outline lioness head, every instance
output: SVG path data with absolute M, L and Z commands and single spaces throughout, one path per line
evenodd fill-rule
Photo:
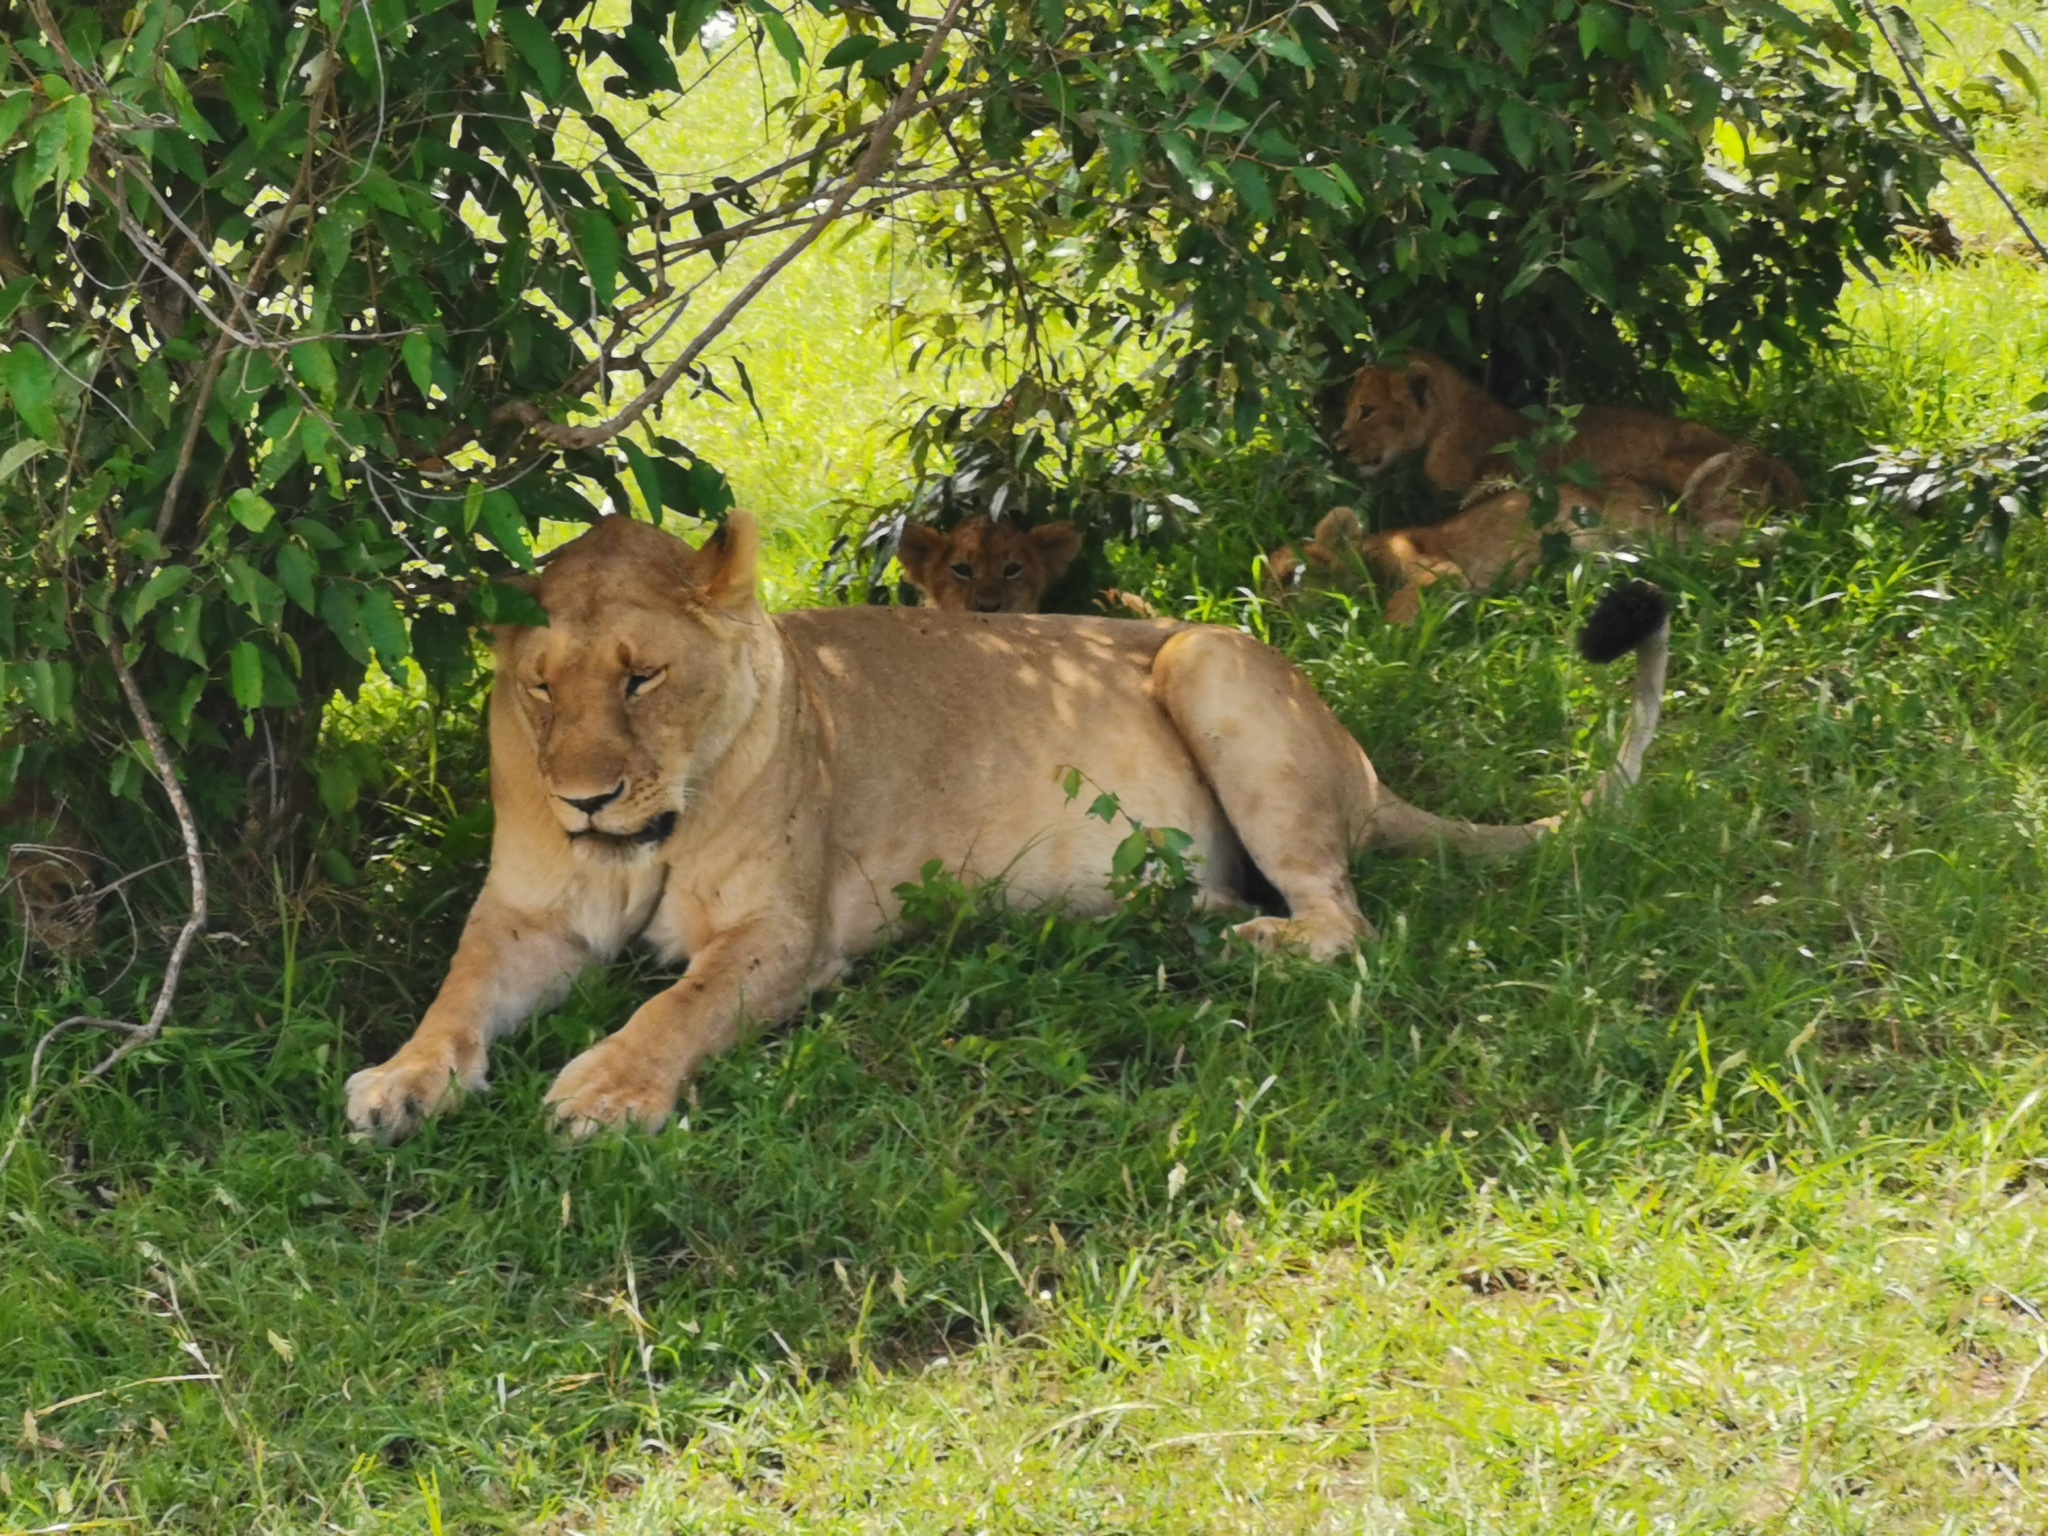
M 559 824 L 579 845 L 614 850 L 661 843 L 759 701 L 762 683 L 752 659 L 765 622 L 756 597 L 757 528 L 750 516 L 736 511 L 700 548 L 625 516 L 608 516 L 554 555 L 534 591 L 550 622 L 544 627 L 505 626 L 497 634 L 497 687 L 509 689 L 534 750 L 542 785 Z
M 1376 364 L 1361 369 L 1352 382 L 1335 445 L 1365 474 L 1374 474 L 1427 445 L 1435 431 L 1441 378 L 1448 366 L 1432 355 L 1418 351 L 1409 354 L 1405 367 L 1398 369 Z
M 906 576 L 931 606 L 951 611 L 1036 613 L 1047 587 L 1064 573 L 1080 550 L 1080 534 L 1067 522 L 1052 522 L 1026 531 L 1010 520 L 974 516 L 947 532 L 916 523 L 905 526 L 897 554 Z

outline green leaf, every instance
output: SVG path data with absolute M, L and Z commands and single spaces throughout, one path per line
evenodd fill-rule
M 89 165 L 94 123 L 91 98 L 81 93 L 64 104 L 65 151 L 57 169 L 62 184 L 68 185 L 82 179 Z
M 1219 104 L 1214 102 L 1203 105 L 1184 119 L 1184 126 L 1196 132 L 1217 133 L 1237 133 L 1249 127 L 1249 121 Z
M 1579 38 L 1582 54 L 1589 60 L 1601 51 L 1617 58 L 1626 58 L 1626 23 L 1620 12 L 1604 0 L 1592 0 L 1580 10 L 1578 25 Z
M 194 574 L 190 567 L 180 564 L 162 566 L 153 573 L 131 600 L 128 606 L 127 620 L 131 628 L 138 624 L 162 601 L 182 590 L 193 578 Z
M 300 380 L 325 403 L 333 403 L 338 387 L 338 378 L 332 357 L 326 341 L 310 340 L 293 344 L 289 349 L 293 370 Z
M 861 72 L 866 79 L 885 79 L 899 68 L 915 63 L 922 55 L 923 47 L 919 43 L 907 40 L 892 42 L 879 48 L 863 62 Z
M 2038 110 L 2042 105 L 2042 91 L 2033 73 L 2017 54 L 2006 48 L 2000 48 L 1997 55 L 2011 76 L 2024 87 Z
M 608 311 L 614 303 L 622 254 L 621 242 L 616 227 L 603 211 L 593 208 L 579 211 L 571 219 L 578 249 L 600 306 Z
M 159 615 L 157 629 L 158 643 L 166 650 L 204 668 L 208 664 L 202 641 L 203 600 L 198 593 L 191 593 Z
M 402 663 L 412 652 L 406 626 L 390 592 L 380 587 L 369 591 L 361 611 L 364 629 L 380 664 L 388 676 L 396 680 L 403 680 Z
M 63 433 L 54 405 L 55 370 L 48 357 L 33 343 L 25 340 L 16 343 L 0 361 L 0 376 L 15 411 L 36 437 L 49 442 L 61 440 Z
M 247 712 L 262 706 L 264 691 L 264 669 L 261 649 L 253 642 L 243 641 L 233 647 L 230 656 L 230 676 L 232 692 L 237 704 Z
M 236 490 L 228 499 L 227 507 L 234 519 L 250 532 L 261 532 L 275 520 L 276 510 L 269 501 L 251 489 L 244 488 Z
M 320 594 L 319 613 L 348 655 L 359 663 L 367 664 L 371 658 L 368 636 L 363 621 L 363 591 L 356 583 L 334 583 L 326 586 Z
M 1259 43 L 1265 51 L 1288 62 L 1305 71 L 1313 69 L 1312 58 L 1294 37 L 1276 29 L 1271 29 L 1260 34 Z
M 290 598 L 307 614 L 318 613 L 315 584 L 319 566 L 314 555 L 296 540 L 288 540 L 278 548 L 274 562 L 275 573 L 279 584 Z
M 533 595 L 519 587 L 503 582 L 490 582 L 476 592 L 473 598 L 479 615 L 486 624 L 543 627 L 548 626 L 548 615 Z
M 559 99 L 568 76 L 567 64 L 553 37 L 545 26 L 532 15 L 516 6 L 500 11 L 498 23 L 505 36 L 532 70 L 543 97 L 551 103 Z
M 0 148 L 10 144 L 31 112 L 35 109 L 36 101 L 34 91 L 27 89 L 19 89 L 0 98 Z
M 431 342 L 425 332 L 413 331 L 407 334 L 400 345 L 401 357 L 409 375 L 423 399 L 431 399 L 433 350 Z
M 1261 167 L 1252 160 L 1240 158 L 1228 162 L 1226 170 L 1242 204 L 1253 216 L 1266 223 L 1272 223 L 1277 215 L 1276 203 L 1271 187 Z
M 223 578 L 232 599 L 248 613 L 253 620 L 267 627 L 275 625 L 282 617 L 284 594 L 280 586 L 261 573 L 241 555 L 229 557 L 222 567 Z
M 664 500 L 661 478 L 655 460 L 636 443 L 622 437 L 619 442 L 627 457 L 632 473 L 648 509 L 653 522 L 660 524 Z
M 523 569 L 533 570 L 534 563 L 528 540 L 527 529 L 517 502 L 507 491 L 494 490 L 484 496 L 480 510 L 480 520 L 484 530 L 498 550 Z
M 1348 211 L 1348 206 L 1342 187 L 1325 169 L 1311 166 L 1290 167 L 1288 173 L 1302 189 L 1340 212 Z
M 836 69 L 856 63 L 876 51 L 881 45 L 879 38 L 866 34 L 855 34 L 845 38 L 828 51 L 821 62 L 821 68 Z
M 4 485 L 28 462 L 51 449 L 49 444 L 35 439 L 25 439 L 10 446 L 4 454 L 0 454 L 0 485 Z
M 760 19 L 773 45 L 788 65 L 794 82 L 801 83 L 806 54 L 802 44 L 788 22 L 769 0 L 749 0 L 749 7 Z

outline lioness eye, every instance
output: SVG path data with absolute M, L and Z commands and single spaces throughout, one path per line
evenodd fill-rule
M 1006 580 L 1015 580 L 1023 573 L 1021 563 L 1013 561 L 1005 565 L 1004 576 Z
M 625 693 L 628 698 L 633 698 L 650 689 L 660 682 L 666 673 L 658 670 L 654 673 L 629 675 L 626 682 Z
M 964 562 L 958 562 L 951 566 L 952 574 L 958 579 L 964 581 L 972 580 L 973 575 L 973 569 L 970 563 Z
M 550 686 L 543 682 L 538 682 L 529 685 L 530 691 L 544 699 L 551 699 Z

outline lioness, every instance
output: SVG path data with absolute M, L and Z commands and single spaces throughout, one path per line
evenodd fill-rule
M 1067 522 L 1051 522 L 1026 531 L 1011 520 L 977 516 L 962 521 L 950 533 L 915 522 L 904 527 L 897 555 L 907 579 L 921 592 L 927 605 L 948 611 L 990 613 L 1037 613 L 1046 589 L 1065 572 L 1081 549 L 1080 534 Z
M 1111 904 L 1106 878 L 1119 833 L 1063 793 L 1061 778 L 1076 769 L 1145 825 L 1189 832 L 1205 899 L 1231 906 L 1252 863 L 1286 901 L 1288 915 L 1251 917 L 1232 931 L 1252 944 L 1332 958 L 1370 934 L 1349 877 L 1349 855 L 1360 847 L 1505 852 L 1533 845 L 1557 820 L 1497 826 L 1442 820 L 1396 798 L 1299 670 L 1238 630 L 1173 622 L 867 608 L 765 614 L 756 598 L 756 525 L 738 512 L 699 549 L 628 517 L 607 517 L 556 554 L 537 588 L 548 626 L 499 630 L 489 719 L 495 828 L 490 870 L 438 996 L 395 1057 L 348 1080 L 347 1117 L 357 1129 L 390 1139 L 410 1133 L 457 1089 L 483 1088 L 489 1043 L 563 992 L 578 972 L 640 936 L 665 958 L 689 960 L 685 976 L 561 1071 L 546 1099 L 576 1133 L 608 1125 L 661 1126 L 695 1067 L 752 1024 L 780 1021 L 884 935 L 900 910 L 894 891 L 934 858 L 969 882 L 1001 877 L 1013 900 L 1098 914 Z M 1640 647 L 1636 707 L 1609 782 L 1634 780 L 1661 702 L 1666 630 L 1661 595 L 1596 612 L 1590 655 Z
M 1420 615 L 1422 589 L 1440 582 L 1480 588 L 1526 580 L 1541 556 L 1541 531 L 1531 523 L 1528 493 L 1511 489 L 1483 499 L 1440 522 L 1367 535 L 1353 509 L 1341 506 L 1326 514 L 1299 552 L 1285 544 L 1266 555 L 1268 575 L 1281 592 L 1334 588 L 1360 592 L 1374 584 L 1385 592 L 1384 616 L 1390 624 L 1411 625 Z M 1619 481 L 1598 493 L 1560 486 L 1557 526 L 1577 549 L 1611 548 L 1647 535 L 1683 542 L 1693 530 L 1662 507 L 1661 500 L 1631 482 Z M 1591 526 L 1582 526 L 1575 515 L 1583 511 L 1595 517 Z
M 1535 430 L 1535 423 L 1500 403 L 1442 359 L 1420 350 L 1409 353 L 1404 368 L 1367 365 L 1353 379 L 1335 443 L 1365 474 L 1375 474 L 1411 454 L 1423 451 L 1425 475 L 1438 490 L 1462 493 L 1487 477 L 1511 474 L 1516 466 L 1496 449 Z M 1791 468 L 1708 427 L 1626 407 L 1587 406 L 1575 417 L 1573 440 L 1548 454 L 1549 468 L 1587 460 L 1603 482 L 1628 480 L 1677 500 L 1680 514 L 1715 539 L 1732 538 L 1746 518 L 1768 507 L 1793 508 L 1803 501 L 1803 486 Z

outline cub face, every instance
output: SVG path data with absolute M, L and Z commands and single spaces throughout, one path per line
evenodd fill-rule
M 750 517 L 737 511 L 700 550 L 624 516 L 607 517 L 556 555 L 534 591 L 550 622 L 544 627 L 505 626 L 497 635 L 497 688 L 506 692 L 529 743 L 551 813 L 579 848 L 624 850 L 665 840 L 694 791 L 721 757 L 761 696 L 761 683 L 746 654 L 763 621 L 755 596 L 756 529 Z
M 905 526 L 897 554 L 907 579 L 918 588 L 927 604 L 948 611 L 1038 613 L 1045 590 L 1065 572 L 1081 548 L 1080 534 L 1067 522 L 1052 522 L 1026 531 L 1010 520 L 974 516 L 947 532 L 916 523 Z
M 1403 370 L 1370 364 L 1356 374 L 1347 398 L 1342 423 L 1336 435 L 1336 446 L 1366 475 L 1376 474 L 1402 458 L 1425 447 L 1435 430 L 1436 389 L 1431 366 L 1434 360 L 1415 353 Z

